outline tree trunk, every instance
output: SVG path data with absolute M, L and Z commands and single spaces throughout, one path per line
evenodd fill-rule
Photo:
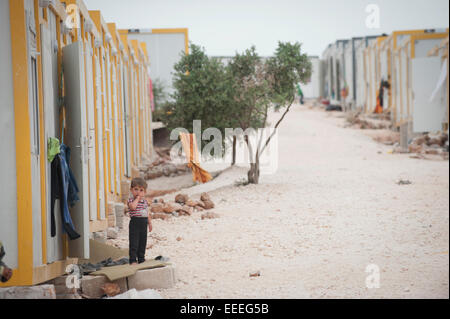
M 234 166 L 236 163 L 236 153 L 237 141 L 237 137 L 235 136 L 233 136 L 233 143 L 232 160 L 232 164 L 230 165 Z
M 255 163 L 250 163 L 251 167 L 248 173 L 248 180 L 249 184 L 259 184 L 260 171 L 259 162 L 259 157 L 257 157 Z

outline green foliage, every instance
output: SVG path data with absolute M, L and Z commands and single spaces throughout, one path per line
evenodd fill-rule
M 161 109 L 163 105 L 167 100 L 167 96 L 166 89 L 162 81 L 158 78 L 159 79 L 154 80 L 152 84 L 153 86 L 153 94 L 154 98 L 155 110 L 157 110 Z
M 193 132 L 193 120 L 202 120 L 202 129 L 213 127 L 218 128 L 225 137 L 225 128 L 230 128 L 235 127 L 236 123 L 231 113 L 231 105 L 233 100 L 232 81 L 223 64 L 218 60 L 207 56 L 202 48 L 191 43 L 189 55 L 183 55 L 180 61 L 175 65 L 174 84 L 175 91 L 172 97 L 174 102 L 167 104 L 164 109 L 164 114 L 162 119 L 170 130 L 181 127 Z M 202 141 L 203 146 L 210 142 L 206 141 Z
M 264 108 L 270 102 L 267 98 L 267 94 L 269 89 L 268 84 L 265 78 L 265 66 L 258 55 L 254 46 L 248 49 L 242 54 L 237 53 L 228 66 L 228 71 L 233 81 L 233 109 L 238 119 L 238 126 L 244 130 L 248 128 L 257 128 L 265 126 L 264 119 Z
M 289 105 L 293 103 L 295 96 L 295 84 L 299 82 L 306 84 L 309 79 L 310 79 L 312 71 L 312 66 L 306 54 L 301 54 L 301 44 L 297 42 L 295 44 L 279 42 L 279 44 L 274 57 L 270 58 L 267 62 L 267 71 L 271 84 L 270 98 L 277 108 Z
M 190 54 L 182 56 L 180 62 L 174 66 L 174 80 L 173 84 L 175 91 L 171 96 L 174 101 L 165 104 L 161 113 L 161 118 L 170 130 L 181 127 L 193 132 L 193 120 L 202 120 L 202 129 L 217 127 L 225 137 L 225 128 L 242 128 L 245 132 L 246 128 L 266 128 L 269 109 L 272 107 L 276 110 L 288 107 L 276 126 L 280 124 L 295 99 L 295 86 L 297 82 L 306 83 L 311 76 L 311 65 L 306 54 L 301 54 L 301 43 L 286 43 L 280 42 L 274 56 L 264 61 L 257 54 L 254 46 L 241 54 L 237 53 L 228 66 L 224 66 L 219 60 L 207 56 L 203 48 L 194 44 L 190 44 Z M 255 150 L 258 159 L 260 149 Z M 209 141 L 202 141 L 203 146 Z
M 164 108 L 164 104 L 167 103 L 167 97 L 166 89 L 162 81 L 158 78 L 159 79 L 154 80 L 152 84 L 153 84 L 153 92 L 155 109 L 153 113 L 153 121 L 155 122 L 159 122 L 164 116 L 165 111 Z

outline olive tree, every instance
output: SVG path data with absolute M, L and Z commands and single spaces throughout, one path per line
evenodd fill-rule
M 248 173 L 248 183 L 258 184 L 260 175 L 260 157 L 270 143 L 278 128 L 289 112 L 295 100 L 295 84 L 299 82 L 306 83 L 311 76 L 312 67 L 307 55 L 301 53 L 301 43 L 287 43 L 279 42 L 275 55 L 264 62 L 257 54 L 254 47 L 241 54 L 236 54 L 229 66 L 233 79 L 234 103 L 238 106 L 233 108 L 238 112 L 237 116 L 240 128 L 245 131 L 250 128 L 266 128 L 269 113 L 272 109 L 282 114 L 274 126 L 274 130 L 270 136 L 265 137 L 261 134 L 253 146 L 248 135 L 244 136 L 250 159 L 250 169 Z

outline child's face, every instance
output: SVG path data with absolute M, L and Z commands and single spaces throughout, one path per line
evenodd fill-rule
M 144 187 L 136 186 L 132 188 L 131 187 L 131 192 L 134 198 L 137 198 L 135 197 L 139 196 L 143 198 L 145 195 L 146 191 Z

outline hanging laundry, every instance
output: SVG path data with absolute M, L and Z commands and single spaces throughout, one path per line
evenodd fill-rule
M 385 89 L 390 90 L 390 83 L 387 81 L 381 80 L 380 87 L 378 91 L 377 89 L 377 103 L 376 107 L 375 112 L 376 113 L 380 114 L 383 113 L 384 103 L 384 91 Z
M 209 173 L 200 167 L 199 154 L 195 137 L 195 134 L 180 133 L 180 138 L 188 163 L 188 167 L 192 169 L 193 177 L 193 181 L 197 181 L 201 183 L 206 183 L 210 181 L 212 177 Z
M 58 139 L 50 137 L 48 140 L 47 153 L 48 161 L 51 163 L 55 157 L 56 155 L 60 154 L 60 143 Z
M 74 240 L 80 238 L 80 236 L 76 231 L 69 212 L 69 206 L 73 207 L 79 199 L 78 194 L 79 190 L 75 179 L 69 167 L 70 155 L 70 148 L 63 144 L 60 146 L 60 154 L 56 155 L 51 164 L 51 236 L 56 237 L 56 225 L 54 211 L 54 207 L 56 199 L 60 199 L 60 210 L 63 228 L 63 232 L 67 233 L 70 240 Z

